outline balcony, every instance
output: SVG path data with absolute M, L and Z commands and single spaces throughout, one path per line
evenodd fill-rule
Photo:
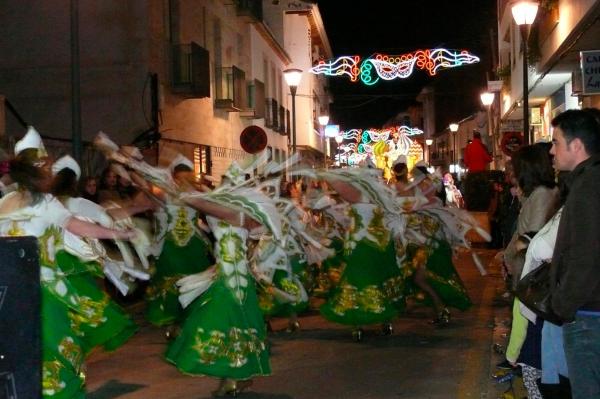
M 279 106 L 279 125 L 278 129 L 276 129 L 280 134 L 285 135 L 286 135 L 286 110 L 283 106 Z
M 194 42 L 175 45 L 171 46 L 172 88 L 174 93 L 178 93 L 190 98 L 197 98 L 210 97 L 210 77 L 209 52 Z
M 236 0 L 236 13 L 238 17 L 241 17 L 249 22 L 258 22 L 262 21 L 263 17 L 262 0 Z
M 234 66 L 230 67 L 217 67 L 215 73 L 215 107 L 230 112 L 238 112 L 245 108 L 247 103 L 246 92 L 246 85 L 245 72 Z
M 279 127 L 279 122 L 278 103 L 275 99 L 271 98 L 267 98 L 265 103 L 266 105 L 265 126 L 274 130 L 277 130 Z
M 264 83 L 254 78 L 254 80 L 248 83 L 247 94 L 248 92 L 247 101 L 247 108 L 240 112 L 240 116 L 245 118 L 256 119 L 265 118 L 265 90 Z

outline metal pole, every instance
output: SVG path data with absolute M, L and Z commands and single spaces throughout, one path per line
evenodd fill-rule
M 457 154 L 456 137 L 458 133 L 458 131 L 456 131 L 455 133 L 454 131 L 453 142 L 453 148 L 454 146 L 453 155 L 453 161 L 455 172 L 456 170 L 456 166 Z
M 490 104 L 488 107 L 487 105 L 488 126 L 488 137 L 491 137 L 492 154 L 493 162 L 493 166 L 495 170 L 496 168 L 496 142 L 494 132 L 492 127 L 491 106 Z
M 81 121 L 80 76 L 79 36 L 78 5 L 78 0 L 70 0 L 71 43 L 71 94 L 72 130 L 72 150 L 73 156 L 77 162 L 81 164 L 82 147 L 81 138 Z
M 530 25 L 520 25 L 520 28 L 523 46 L 523 132 L 525 145 L 529 145 L 531 141 L 529 126 L 529 117 L 528 90 L 529 92 L 528 83 L 528 46 L 527 44 L 530 31 Z
M 295 86 L 291 86 L 290 89 L 292 97 L 292 153 L 295 154 L 296 152 L 296 114 L 295 99 L 297 87 Z

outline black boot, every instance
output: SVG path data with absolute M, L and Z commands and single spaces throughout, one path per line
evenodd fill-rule
M 382 334 L 386 336 L 389 336 L 393 334 L 393 325 L 390 323 L 384 323 L 382 327 Z

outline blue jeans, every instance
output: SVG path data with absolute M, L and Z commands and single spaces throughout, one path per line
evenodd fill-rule
M 568 367 L 573 399 L 591 399 L 595 398 L 600 399 L 600 315 L 583 315 L 578 312 L 573 323 L 563 325 L 564 348 Z

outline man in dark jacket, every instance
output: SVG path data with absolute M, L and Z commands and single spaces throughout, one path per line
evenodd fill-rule
M 552 306 L 555 313 L 566 322 L 563 326 L 564 346 L 573 393 L 573 398 L 600 398 L 600 120 L 595 113 L 598 110 L 568 110 L 551 120 L 554 128 L 552 153 L 556 169 L 570 172 L 567 196 L 558 230 L 551 268 Z
M 481 140 L 481 134 L 478 132 L 474 132 L 472 142 L 468 144 L 465 148 L 464 158 L 464 162 L 469 172 L 478 172 L 485 171 L 488 163 L 492 162 L 492 159 L 487 149 Z

